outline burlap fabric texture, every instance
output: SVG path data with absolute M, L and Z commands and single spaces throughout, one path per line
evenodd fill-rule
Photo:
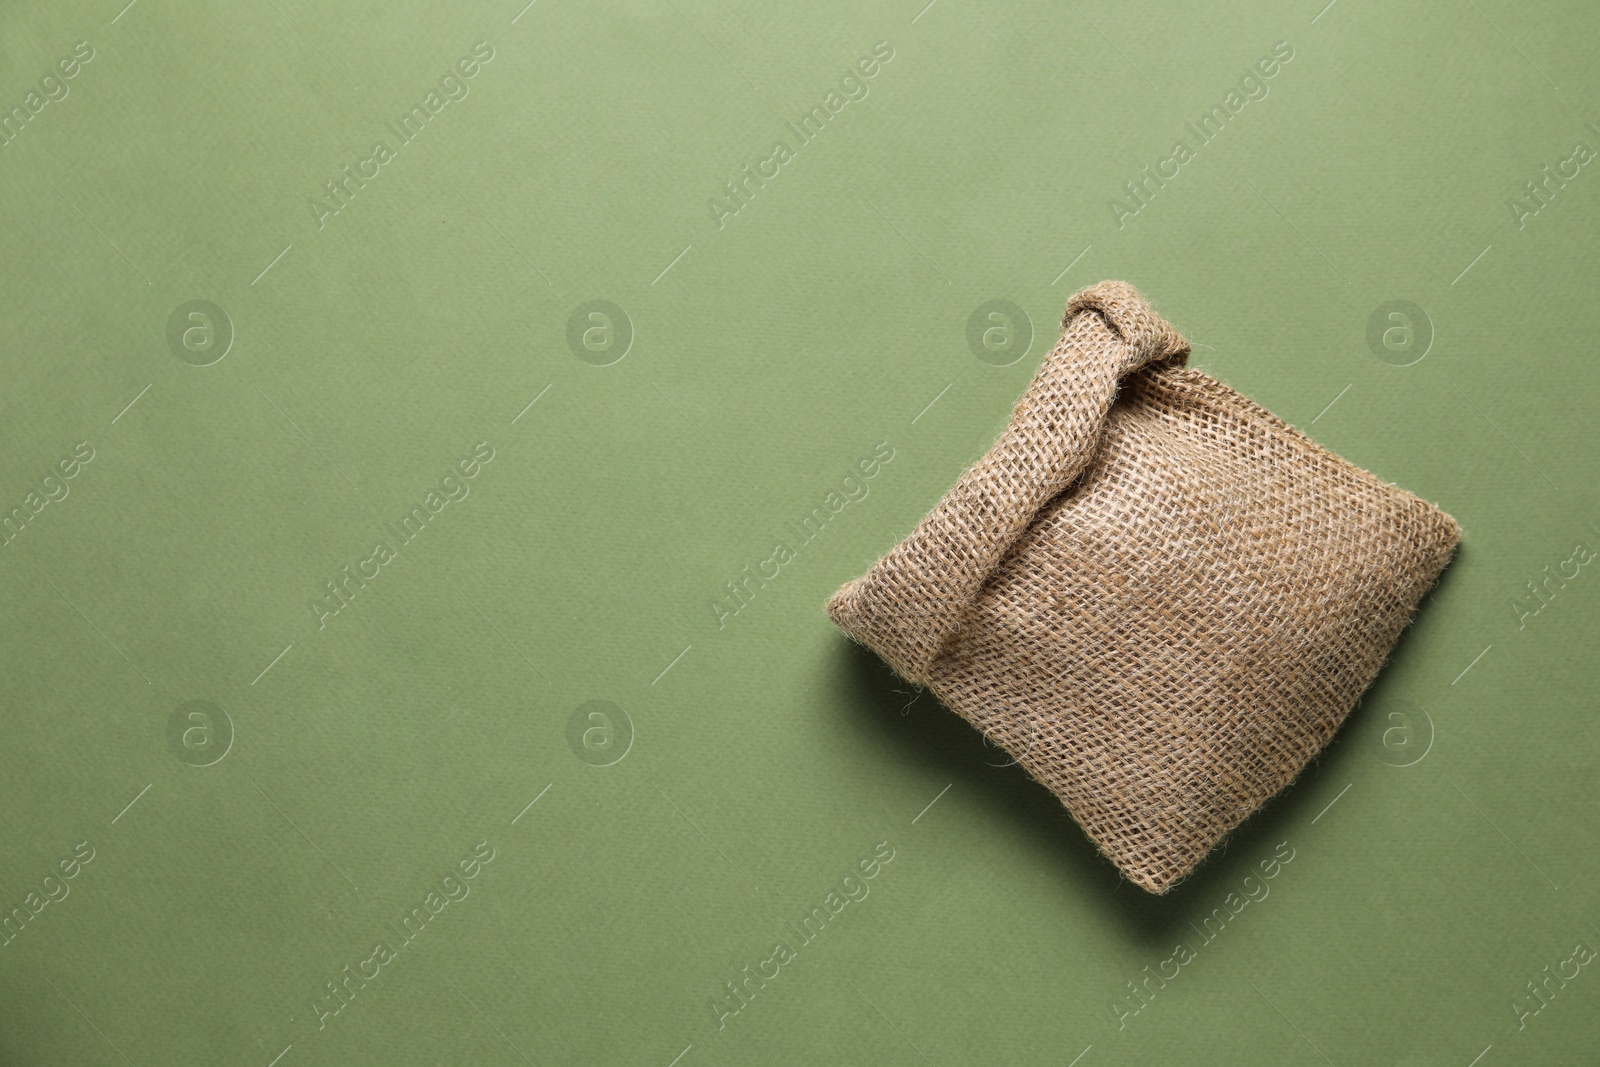
M 1185 366 L 1189 344 L 1126 282 L 1103 282 L 1069 298 L 1061 340 L 1044 360 L 997 441 L 900 544 L 832 597 L 826 609 L 839 627 L 978 728 L 1056 795 L 1093 841 L 1132 881 L 1150 892 L 1162 893 L 1191 872 L 1220 839 L 1291 781 L 1330 739 L 1376 674 L 1459 542 L 1458 525 L 1444 512 L 1321 448 L 1294 428 L 1207 374 Z

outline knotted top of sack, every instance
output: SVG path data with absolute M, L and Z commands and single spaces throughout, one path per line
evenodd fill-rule
M 1168 359 L 1181 364 L 1190 352 L 1189 343 L 1178 331 L 1161 317 L 1135 287 L 1124 281 L 1105 281 L 1076 292 L 1068 300 L 1062 324 L 1064 338 L 1075 316 L 1086 310 L 1098 310 L 1125 343 L 1135 358 L 1135 366 L 1126 369 L 1130 371 L 1151 362 Z
M 1190 350 L 1187 341 L 1127 282 L 1105 281 L 1074 294 L 1068 301 L 1061 340 L 1044 360 L 1005 429 L 987 454 L 966 472 L 914 531 L 862 577 L 841 588 L 828 603 L 828 612 L 840 629 L 877 652 L 905 679 L 925 685 L 928 670 L 960 625 L 975 598 L 1006 552 L 1048 502 L 1072 484 L 1092 462 L 1121 378 L 1155 362 L 1184 363 Z

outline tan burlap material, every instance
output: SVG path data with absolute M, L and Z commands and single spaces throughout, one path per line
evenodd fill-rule
M 998 440 L 900 544 L 830 599 L 827 610 L 837 625 L 985 733 L 1058 797 L 1096 845 L 1137 885 L 1159 894 L 1187 875 L 1225 834 L 1295 778 L 1355 706 L 1456 547 L 1460 531 L 1450 515 L 1340 458 L 1219 381 L 1184 365 L 1189 345 L 1128 283 L 1105 281 L 1070 297 L 1059 344 L 1046 357 Z

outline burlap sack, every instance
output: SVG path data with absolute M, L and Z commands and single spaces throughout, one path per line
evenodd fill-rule
M 1127 283 L 1105 281 L 1069 299 L 1061 340 L 1045 359 L 998 440 L 900 544 L 830 599 L 827 610 L 837 625 L 986 734 L 1058 797 L 1099 848 L 1137 885 L 1159 894 L 1189 873 L 1222 837 L 1291 781 L 1328 741 L 1370 683 L 1459 541 L 1451 516 L 1323 449 L 1286 423 L 1202 371 L 1185 368 L 1188 343 Z

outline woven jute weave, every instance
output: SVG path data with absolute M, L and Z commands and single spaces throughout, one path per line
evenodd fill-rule
M 1295 777 L 1332 736 L 1374 677 L 1458 544 L 1458 525 L 1442 511 L 1338 457 L 1219 381 L 1185 366 L 1189 345 L 1129 284 L 1104 281 L 1069 298 L 1061 340 L 1045 359 L 997 441 L 902 542 L 831 598 L 827 611 L 838 626 L 983 732 L 1058 797 L 1096 845 L 1137 885 L 1160 894 L 1190 873 L 1220 839 Z

